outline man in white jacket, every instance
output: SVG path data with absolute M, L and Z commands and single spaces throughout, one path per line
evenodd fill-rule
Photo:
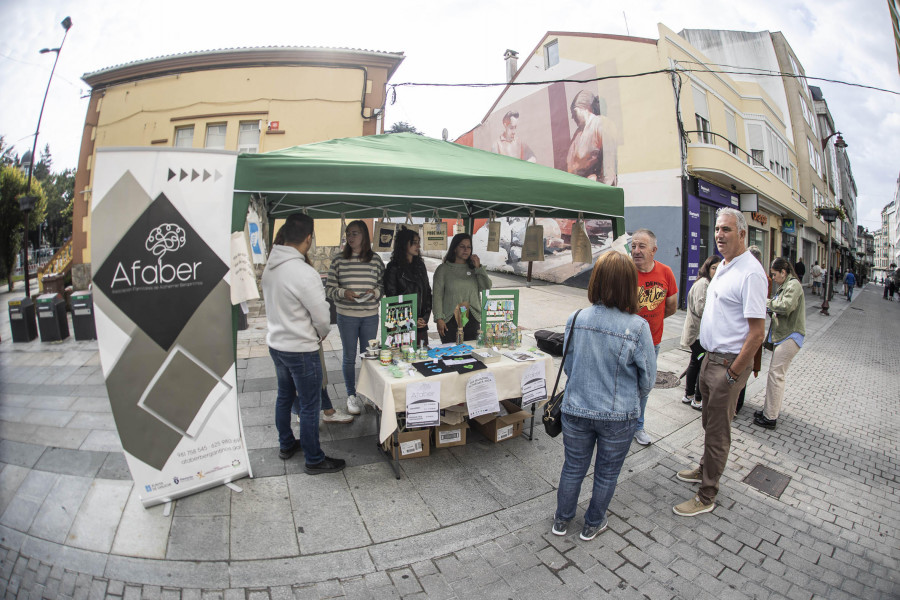
M 315 269 L 308 264 L 306 255 L 311 245 L 314 221 L 307 215 L 297 214 L 289 217 L 278 234 L 283 243 L 273 246 L 262 277 L 262 284 L 268 323 L 267 344 L 275 366 L 278 387 L 275 412 L 275 424 L 279 436 L 280 458 L 287 460 L 302 448 L 305 455 L 305 472 L 311 475 L 341 471 L 345 465 L 345 460 L 326 457 L 321 449 L 319 439 L 320 390 L 322 379 L 322 369 L 318 351 L 321 342 L 330 331 L 329 310 L 321 280 Z M 291 426 L 291 408 L 295 399 L 299 399 L 300 440 L 295 439 Z

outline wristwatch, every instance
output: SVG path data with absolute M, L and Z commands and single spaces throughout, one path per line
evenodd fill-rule
M 730 369 L 730 367 L 726 367 L 726 380 L 729 385 L 733 385 L 737 380 L 736 378 L 732 376 Z

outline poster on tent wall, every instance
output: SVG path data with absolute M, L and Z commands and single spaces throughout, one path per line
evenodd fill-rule
M 236 154 L 209 150 L 135 149 L 98 149 L 94 170 L 91 245 L 95 313 L 100 359 L 115 423 L 130 470 L 145 508 L 250 475 L 249 460 L 240 423 L 232 329 L 229 277 L 231 208 Z

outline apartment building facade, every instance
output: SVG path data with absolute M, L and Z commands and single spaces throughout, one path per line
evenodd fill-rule
M 766 261 L 780 253 L 785 238 L 809 212 L 792 186 L 797 160 L 783 111 L 758 83 L 738 81 L 707 66 L 709 59 L 683 37 L 661 24 L 658 39 L 575 32 L 548 32 L 514 72 L 509 86 L 505 88 L 479 124 L 456 142 L 579 174 L 624 189 L 626 229 L 650 228 L 659 238 L 656 259 L 672 267 L 684 298 L 704 260 L 715 251 L 714 234 L 715 210 L 726 205 L 744 211 L 750 226 L 750 242 L 761 246 Z
M 243 153 L 263 152 L 330 139 L 382 133 L 385 86 L 404 58 L 404 54 L 335 48 L 270 47 L 202 51 L 143 60 L 87 73 L 82 78 L 92 89 L 85 121 L 75 186 L 76 198 L 73 213 L 73 279 L 76 289 L 87 286 L 91 279 L 90 230 L 92 166 L 98 147 L 135 146 L 225 149 Z

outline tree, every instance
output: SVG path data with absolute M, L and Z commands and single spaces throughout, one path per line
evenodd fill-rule
M 51 176 L 52 160 L 49 144 L 46 144 L 41 153 L 39 161 L 34 165 L 33 172 L 33 178 L 43 183 Z
M 71 236 L 72 228 L 72 218 L 74 198 L 75 169 L 67 169 L 58 173 L 52 173 L 46 181 L 42 182 L 42 186 L 46 194 L 47 202 L 46 218 L 47 230 L 46 238 L 52 247 L 60 247 L 66 239 Z
M 13 283 L 12 276 L 16 257 L 21 248 L 22 236 L 22 229 L 24 225 L 24 215 L 19 206 L 18 197 L 25 193 L 27 184 L 27 176 L 14 166 L 10 165 L 0 165 L 0 277 L 7 276 L 8 290 L 12 291 Z M 31 194 L 38 199 L 29 219 L 29 230 L 36 230 L 38 224 L 42 223 L 46 217 L 47 201 L 42 187 L 39 181 L 32 181 Z
M 424 133 L 420 132 L 413 126 L 403 121 L 395 122 L 387 133 L 399 133 L 406 132 L 413 133 L 419 135 L 424 135 Z
M 14 147 L 8 146 L 5 142 L 5 136 L 0 135 L 0 165 L 5 165 L 16 164 L 18 161 L 18 155 L 14 153 Z

